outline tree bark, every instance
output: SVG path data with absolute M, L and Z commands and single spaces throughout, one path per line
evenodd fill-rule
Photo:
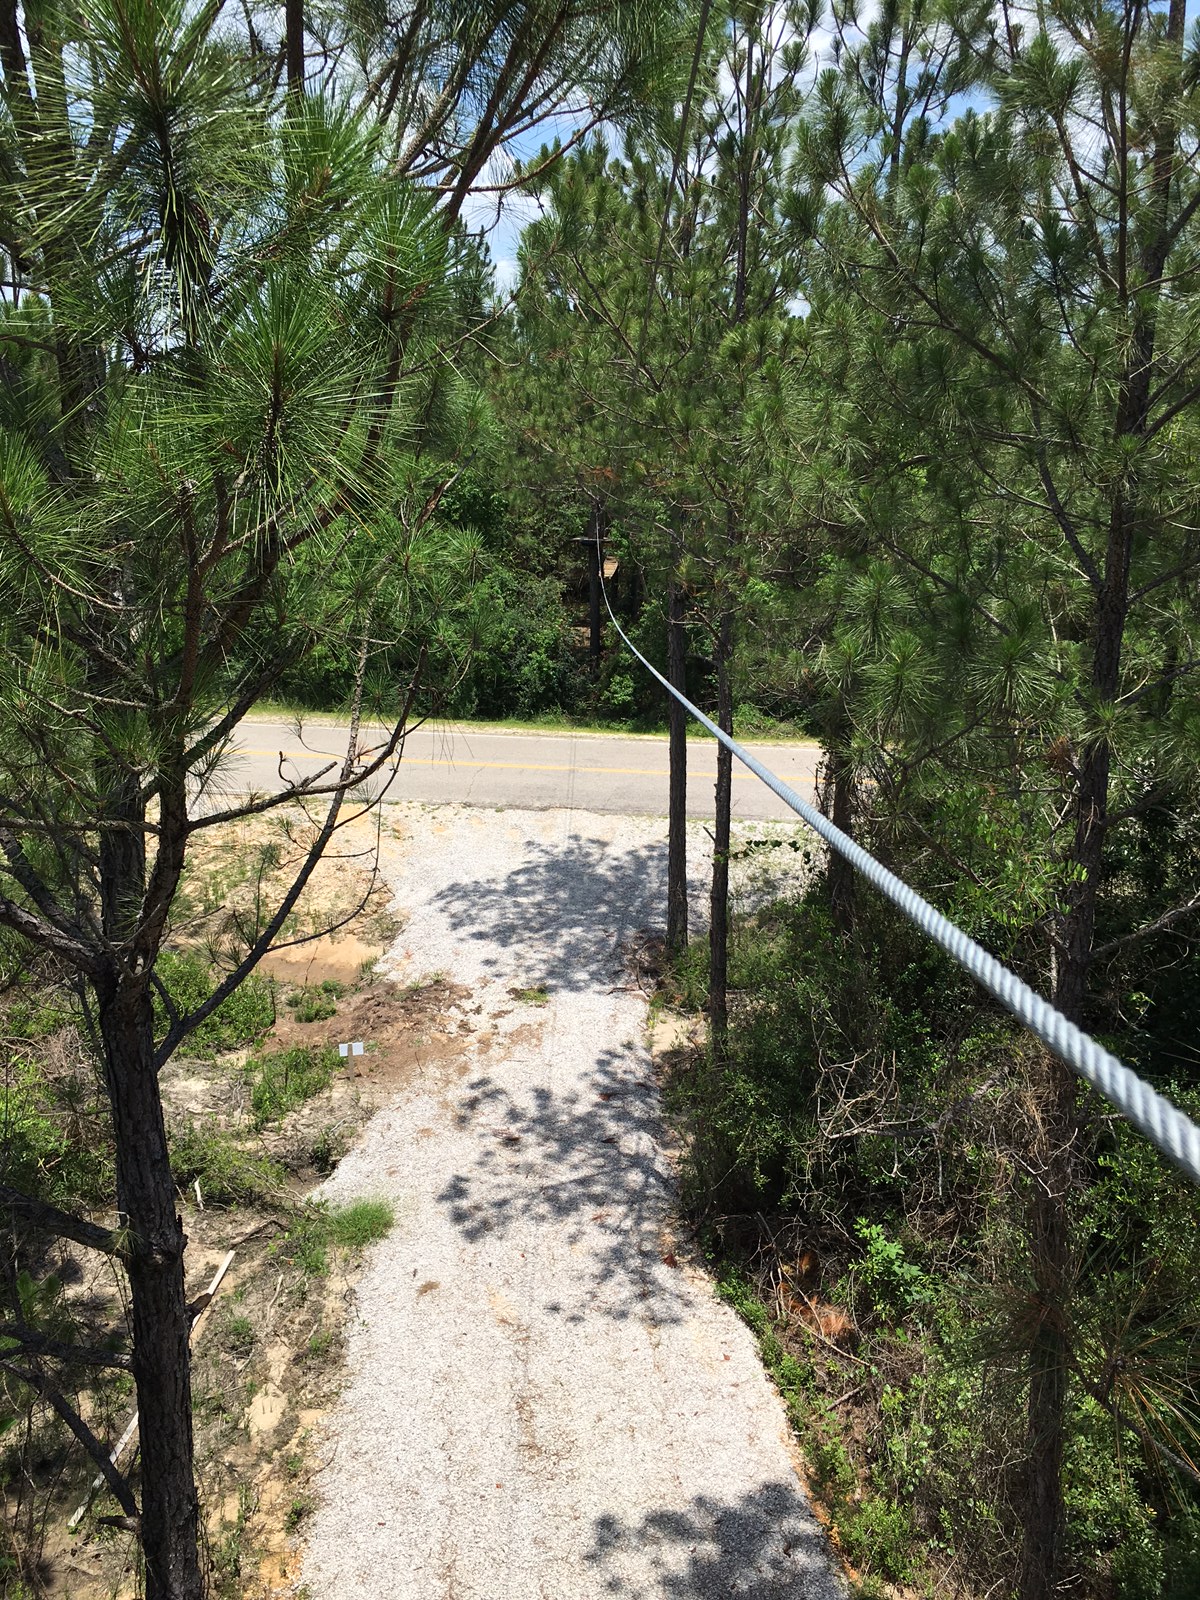
M 99 1020 L 116 1143 L 119 1204 L 132 1236 L 127 1266 L 130 1289 L 134 1371 L 138 1403 L 142 1467 L 141 1541 L 146 1563 L 146 1600 L 202 1600 L 203 1589 L 198 1556 L 199 1509 L 194 1477 L 189 1345 L 190 1323 L 184 1284 L 183 1254 L 186 1241 L 178 1214 L 154 1055 L 153 1016 L 147 981 L 119 980 L 101 1001 Z
M 667 912 L 667 948 L 670 955 L 677 956 L 688 946 L 688 915 L 686 841 L 687 762 L 687 713 L 673 697 L 668 697 L 669 759 L 669 818 Z M 668 681 L 680 692 L 686 692 L 686 660 L 685 601 L 680 575 L 682 552 L 682 529 L 677 519 L 672 525 L 668 585 Z
M 714 1063 L 721 1065 L 725 1059 L 728 1021 L 729 857 L 731 830 L 732 754 L 723 745 L 718 745 L 714 834 L 710 908 L 709 1034 Z M 729 670 L 733 635 L 733 612 L 728 603 L 724 603 L 719 623 L 715 659 L 717 674 L 717 724 L 723 731 L 732 734 L 732 690 Z
M 853 837 L 855 785 L 842 730 L 835 730 L 828 747 L 830 821 L 845 834 Z M 856 875 L 854 869 L 840 854 L 831 850 L 828 858 L 827 881 L 830 911 L 834 927 L 840 934 L 849 935 L 854 929 L 856 906 Z
M 289 96 L 302 96 L 304 92 L 305 72 L 304 9 L 303 0 L 285 0 L 285 31 L 286 83 Z
M 146 1570 L 146 1600 L 202 1600 L 203 1587 L 198 1554 L 199 1510 L 194 1474 L 190 1373 L 190 1318 L 186 1300 L 183 1259 L 186 1240 L 178 1213 L 157 1071 L 150 982 L 151 962 L 135 951 L 147 881 L 143 806 L 137 772 L 101 763 L 99 772 L 107 801 L 99 841 L 102 927 L 112 953 L 106 976 L 96 983 L 98 1019 L 116 1146 L 117 1206 L 130 1235 L 126 1261 L 130 1290 L 134 1372 L 138 1403 L 142 1466 L 141 1540 Z
M 1077 1086 L 1072 1072 L 1047 1054 L 1042 1057 L 1046 1080 L 1039 1098 L 1045 1144 L 1027 1211 L 1034 1304 L 1035 1326 L 1029 1354 L 1029 1388 L 1026 1424 L 1026 1501 L 1023 1524 L 1020 1585 L 1021 1600 L 1052 1600 L 1061 1568 L 1066 1523 L 1062 1484 L 1070 1374 L 1071 1339 L 1069 1311 L 1072 1246 L 1069 1198 L 1074 1177 L 1077 1119 Z
M 589 579 L 589 656 L 593 675 L 599 672 L 602 649 L 601 616 L 601 590 L 600 581 L 602 565 L 602 515 L 599 505 L 594 505 L 591 513 L 587 552 Z

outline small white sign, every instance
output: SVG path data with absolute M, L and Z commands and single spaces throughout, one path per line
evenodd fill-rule
M 344 1042 L 339 1044 L 339 1055 L 344 1058 L 348 1056 L 350 1052 L 350 1045 Z
M 364 1052 L 364 1044 L 360 1041 L 356 1041 L 351 1044 L 351 1054 L 354 1056 L 362 1056 Z

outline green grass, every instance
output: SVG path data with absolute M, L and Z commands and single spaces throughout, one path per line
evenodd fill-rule
M 257 1129 L 279 1119 L 329 1086 L 341 1059 L 335 1046 L 329 1045 L 322 1047 L 302 1045 L 251 1057 L 242 1070 L 249 1085 L 252 1119 Z
M 310 1336 L 307 1345 L 307 1355 L 316 1362 L 325 1358 L 333 1348 L 334 1342 L 334 1333 L 330 1330 L 324 1329 Z
M 328 1019 L 334 1016 L 337 1010 L 337 1001 L 344 993 L 344 986 L 335 980 L 326 980 L 311 988 L 307 986 L 287 997 L 287 1006 L 294 1011 L 295 1020 L 300 1023 L 309 1023 Z
M 549 990 L 544 986 L 536 986 L 532 987 L 513 990 L 514 998 L 525 1004 L 538 1006 L 545 1005 L 549 999 Z
M 235 1356 L 242 1357 L 248 1356 L 257 1342 L 257 1334 L 253 1323 L 248 1316 L 239 1314 L 229 1316 L 226 1321 L 225 1330 L 225 1341 L 228 1347 Z
M 376 1199 L 363 1199 L 341 1207 L 332 1207 L 323 1202 L 309 1202 L 300 1208 L 284 1239 L 277 1248 L 310 1276 L 321 1276 L 328 1272 L 331 1250 L 353 1255 L 387 1235 L 395 1221 L 394 1209 L 390 1202 Z
M 229 1133 L 209 1124 L 198 1124 L 190 1118 L 170 1134 L 172 1168 L 178 1187 L 189 1190 L 198 1177 L 206 1206 L 229 1206 L 244 1203 L 260 1203 L 277 1197 L 284 1187 L 285 1175 L 282 1168 L 267 1157 L 244 1150 Z
M 298 1494 L 292 1498 L 289 1508 L 285 1517 L 285 1528 L 290 1533 L 295 1533 L 299 1527 L 315 1509 L 315 1499 L 309 1494 Z

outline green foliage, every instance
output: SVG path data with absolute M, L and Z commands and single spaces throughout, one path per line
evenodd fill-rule
M 855 1233 L 864 1245 L 865 1254 L 852 1270 L 856 1290 L 862 1293 L 877 1317 L 888 1320 L 904 1316 L 929 1296 L 931 1288 L 920 1268 L 906 1259 L 903 1245 L 897 1240 L 889 1238 L 882 1225 L 859 1218 L 855 1225 Z
M 310 1201 L 300 1208 L 279 1247 L 307 1276 L 324 1276 L 329 1271 L 329 1251 L 336 1250 L 354 1255 L 387 1235 L 396 1220 L 394 1208 L 389 1201 L 365 1199 L 339 1207 L 320 1201 Z
M 910 1515 L 905 1507 L 876 1494 L 867 1494 L 859 1503 L 839 1517 L 837 1527 L 841 1544 L 851 1562 L 894 1582 L 909 1582 L 913 1577 L 920 1541 Z
M 317 1172 L 323 1176 L 330 1174 L 336 1167 L 346 1152 L 348 1145 L 347 1137 L 343 1128 L 335 1125 L 322 1129 L 315 1138 L 309 1152 L 310 1159 Z
M 106 1202 L 115 1176 L 111 1128 L 101 1100 L 96 1074 L 77 1038 L 74 1020 L 55 1010 L 30 1013 L 11 1019 L 27 1033 L 32 1050 L 17 1049 L 10 1054 L 0 1097 L 0 1167 L 4 1182 L 24 1193 L 68 1208 Z M 67 1044 L 67 1059 L 59 1069 L 48 1073 L 38 1041 L 56 1037 Z
M 224 1340 L 231 1353 L 238 1357 L 245 1357 L 249 1355 L 257 1342 L 257 1332 L 251 1319 L 241 1314 L 232 1314 L 225 1319 Z
M 257 1043 L 273 1026 L 276 1016 L 273 986 L 270 981 L 252 973 L 188 1036 L 184 1049 L 202 1059 Z M 183 1017 L 209 999 L 220 978 L 199 954 L 164 950 L 156 965 L 156 974 L 166 990 L 175 1012 Z M 165 1001 L 156 992 L 155 1007 L 158 1031 L 165 1032 L 171 1016 Z
M 844 1239 L 821 1291 L 853 1309 L 861 1340 L 850 1365 L 796 1323 L 778 1325 L 737 1254 L 719 1256 L 719 1291 L 749 1324 L 785 1400 L 847 1553 L 876 1579 L 935 1586 L 944 1568 L 971 1572 L 981 1589 L 1012 1571 L 1020 1511 L 1004 1466 L 1025 1426 L 1021 1360 L 1023 1198 L 1005 1179 L 1009 1144 L 1024 1140 L 1022 1047 L 1014 1032 L 881 906 L 861 905 L 853 944 L 833 938 L 819 884 L 796 904 L 769 906 L 738 928 L 731 966 L 735 1020 L 723 1069 L 702 1058 L 678 1069 L 666 1089 L 668 1109 L 687 1135 L 684 1175 L 688 1200 L 702 1216 L 783 1207 L 813 1236 Z M 1193 1460 L 1198 1442 L 1188 1348 L 1194 1348 L 1200 1266 L 1192 1190 L 1130 1129 L 1118 1123 L 1099 1146 L 1097 1180 L 1080 1200 L 1079 1231 L 1092 1243 L 1071 1313 L 1080 1378 L 1129 1421 L 1122 1436 L 1108 1411 L 1081 1387 L 1071 1403 L 1065 1483 L 1072 1568 L 1096 1591 L 1149 1596 L 1173 1559 L 1188 1571 L 1187 1488 L 1165 1490 L 1152 1456 L 1144 1462 L 1132 1426 Z M 868 1422 L 843 1431 L 837 1414 L 822 1407 L 822 1392 L 861 1392 Z M 703 992 L 705 951 L 685 956 L 677 982 Z M 813 1382 L 813 1359 L 827 1368 L 822 1383 Z M 1173 1093 L 1190 1106 L 1192 1091 L 1175 1084 Z
M 234 1136 L 210 1123 L 189 1118 L 172 1131 L 170 1142 L 172 1170 L 180 1190 L 187 1190 L 199 1179 L 206 1206 L 235 1206 L 242 1204 L 264 1204 L 278 1199 L 285 1187 L 285 1173 L 279 1165 L 265 1156 L 245 1149 Z
M 334 1208 L 327 1214 L 330 1240 L 336 1247 L 349 1251 L 360 1250 L 381 1239 L 391 1230 L 395 1221 L 394 1207 L 389 1201 L 365 1199 Z
M 523 1004 L 538 1006 L 542 1006 L 548 1003 L 549 997 L 549 991 L 544 985 L 530 987 L 513 990 L 514 997 Z
M 335 1046 L 299 1045 L 250 1057 L 242 1072 L 250 1088 L 250 1104 L 255 1126 L 259 1128 L 282 1117 L 328 1087 L 339 1065 L 339 1053 Z
M 288 996 L 287 1005 L 293 1011 L 296 1022 L 307 1023 L 329 1019 L 337 1013 L 337 1001 L 344 992 L 344 987 L 335 980 L 328 979 L 313 987 L 306 986 L 301 990 Z

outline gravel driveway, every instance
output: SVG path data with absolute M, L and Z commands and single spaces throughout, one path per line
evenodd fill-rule
M 343 1397 L 329 1424 L 303 1576 L 314 1600 L 590 1600 L 594 1597 L 803 1597 L 834 1600 L 841 1594 L 791 1464 L 783 1406 L 763 1373 L 749 1332 L 696 1272 L 676 1264 L 665 1240 L 673 1185 L 644 1045 L 645 1001 L 626 974 L 619 951 L 636 932 L 660 922 L 666 822 L 571 812 L 402 809 L 409 836 L 386 865 L 406 927 L 388 961 L 402 983 L 439 971 L 464 989 L 461 1024 L 472 1031 L 466 1071 L 436 1068 L 379 1114 L 327 1187 L 332 1198 L 385 1194 L 396 1204 L 397 1227 L 373 1253 L 358 1290 Z

